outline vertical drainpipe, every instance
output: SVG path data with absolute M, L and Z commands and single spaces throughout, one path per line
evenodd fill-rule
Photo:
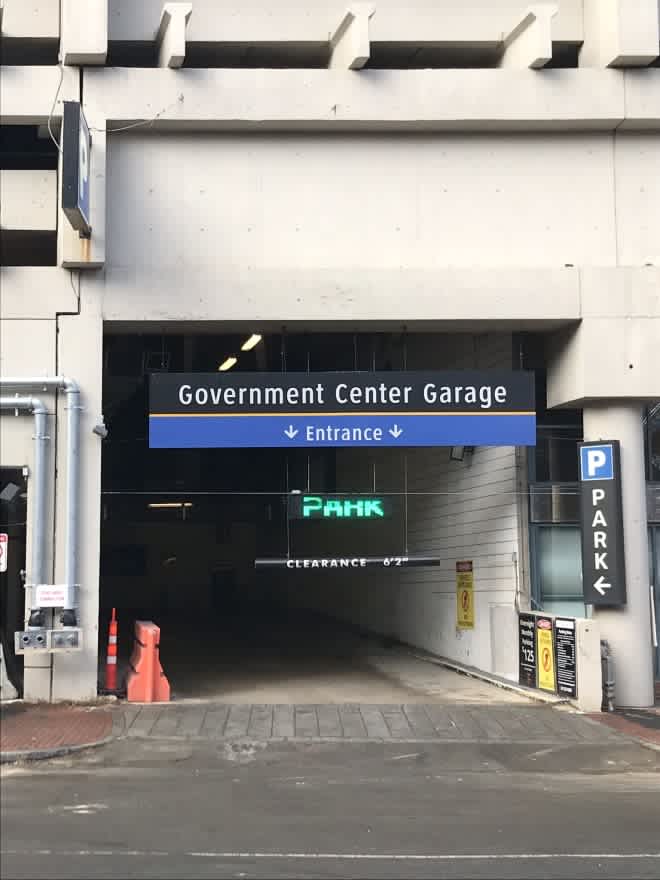
M 76 602 L 77 604 L 78 580 L 79 500 L 80 472 L 79 440 L 80 428 L 80 390 L 76 382 L 64 376 L 49 377 L 0 377 L 0 387 L 18 389 L 63 390 L 66 396 L 67 424 L 66 481 L 66 517 L 67 523 L 65 539 L 65 601 L 61 621 L 64 626 L 77 626 Z M 40 609 L 31 611 L 30 625 L 41 627 L 42 623 L 32 623 L 32 618 L 40 621 L 42 617 Z M 11 402 L 15 399 L 5 398 Z
M 64 389 L 67 396 L 67 445 L 66 492 L 67 528 L 65 554 L 65 603 L 61 619 L 62 626 L 77 626 L 76 609 L 77 592 L 79 588 L 78 579 L 79 510 L 80 456 L 79 444 L 80 432 L 80 391 L 76 383 L 66 378 Z
M 47 501 L 47 445 L 50 438 L 47 432 L 47 409 L 40 399 L 33 397 L 0 397 L 0 410 L 11 409 L 31 412 L 34 417 L 34 454 L 32 478 L 33 487 L 32 492 L 32 560 L 26 583 L 35 585 L 47 583 L 46 561 Z M 40 608 L 32 606 L 30 609 L 28 626 L 39 628 L 43 627 L 43 614 Z

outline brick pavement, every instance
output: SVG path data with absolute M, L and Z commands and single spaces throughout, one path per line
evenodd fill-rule
M 88 745 L 96 745 L 111 736 L 113 727 L 113 712 L 105 707 L 88 707 L 65 704 L 43 704 L 13 703 L 2 707 L 0 714 L 0 754 L 3 760 L 14 758 L 23 753 L 34 753 L 33 757 L 44 756 L 64 750 L 72 750 Z
M 620 712 L 595 714 L 589 717 L 627 736 L 636 738 L 660 747 L 660 707 L 652 710 L 629 710 Z
M 322 705 L 180 703 L 165 705 L 144 705 L 124 704 L 116 710 L 115 733 L 124 737 L 227 740 L 245 738 L 261 741 L 277 740 L 326 741 L 435 741 L 458 742 L 530 742 L 546 744 L 569 743 L 605 743 L 620 740 L 617 733 L 604 725 L 599 725 L 578 714 L 564 711 L 549 706 L 493 705 L 358 704 Z

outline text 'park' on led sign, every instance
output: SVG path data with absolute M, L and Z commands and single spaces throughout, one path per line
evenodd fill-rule
M 382 496 L 337 495 L 296 494 L 289 496 L 288 513 L 290 519 L 299 520 L 375 520 L 389 518 L 392 514 L 392 500 Z

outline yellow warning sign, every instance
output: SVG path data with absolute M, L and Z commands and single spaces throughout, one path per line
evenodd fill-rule
M 473 565 L 472 561 L 460 561 L 456 563 L 456 604 L 457 628 L 462 629 L 473 629 L 475 624 L 474 599 L 474 584 Z
M 537 647 L 538 669 L 538 688 L 548 691 L 556 692 L 556 677 L 554 656 L 553 624 L 551 619 L 540 617 L 537 620 Z

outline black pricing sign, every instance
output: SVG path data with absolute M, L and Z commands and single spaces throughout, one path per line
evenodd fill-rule
M 573 698 L 577 697 L 577 667 L 576 644 L 576 621 L 572 619 L 555 618 L 555 640 L 557 687 L 558 693 Z
M 536 648 L 535 615 L 520 613 L 519 618 L 519 681 L 520 685 L 536 689 L 537 683 L 537 661 Z

